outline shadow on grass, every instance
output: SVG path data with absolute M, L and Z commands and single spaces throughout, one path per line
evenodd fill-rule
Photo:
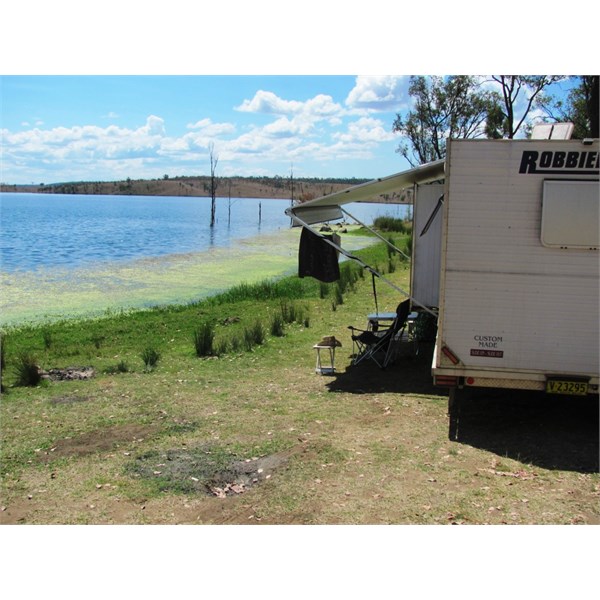
M 552 396 L 539 392 L 504 390 L 467 389 L 458 391 L 460 407 L 457 441 L 509 458 L 548 469 L 592 473 L 599 472 L 599 404 L 597 396 L 582 397 Z
M 598 396 L 580 397 L 552 396 L 536 391 L 474 389 L 458 390 L 460 409 L 457 441 L 505 457 L 548 469 L 592 473 L 600 472 L 599 433 L 600 414 Z M 447 389 L 433 386 L 431 373 L 432 347 L 422 347 L 418 356 L 403 357 L 383 371 L 370 361 L 335 374 L 327 385 L 328 391 L 358 394 L 378 393 L 419 394 L 430 396 L 448 397 Z
M 433 385 L 433 381 L 431 373 L 431 364 L 433 352 L 433 344 L 422 344 L 416 357 L 411 351 L 411 347 L 393 364 L 389 365 L 386 369 L 381 369 L 372 361 L 367 361 L 355 366 L 349 365 L 345 371 L 336 373 L 327 386 L 330 392 L 342 392 L 360 394 L 392 392 L 402 394 L 419 394 L 442 397 L 447 396 L 447 390 Z M 348 356 L 348 361 L 352 360 Z

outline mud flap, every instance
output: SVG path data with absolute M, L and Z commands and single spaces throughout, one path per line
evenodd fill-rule
M 448 435 L 450 441 L 458 441 L 460 408 L 460 401 L 457 387 L 452 387 L 449 389 L 448 406 L 449 431 Z

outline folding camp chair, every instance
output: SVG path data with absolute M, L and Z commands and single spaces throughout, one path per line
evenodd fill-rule
M 351 326 L 347 327 L 352 331 L 351 337 L 353 342 L 353 365 L 357 365 L 366 360 L 371 359 L 382 369 L 386 368 L 391 361 L 395 358 L 399 342 L 406 327 L 410 310 L 410 300 L 406 300 L 397 306 L 396 316 L 389 327 L 385 328 L 380 328 L 376 331 L 370 330 L 362 330 Z

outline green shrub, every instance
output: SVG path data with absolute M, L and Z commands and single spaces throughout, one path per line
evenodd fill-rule
M 15 385 L 20 386 L 37 386 L 41 381 L 42 377 L 39 369 L 36 363 L 36 359 L 32 355 L 25 353 L 19 355 L 15 368 L 16 380 Z
M 197 357 L 211 356 L 215 353 L 213 348 L 215 333 L 213 324 L 209 322 L 204 322 L 194 333 L 194 345 Z
M 404 220 L 388 216 L 381 216 L 376 218 L 373 222 L 373 227 L 378 230 L 383 231 L 403 233 L 407 233 L 407 225 Z

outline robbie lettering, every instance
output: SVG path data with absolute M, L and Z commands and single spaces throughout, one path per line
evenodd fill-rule
M 572 151 L 568 152 L 560 151 L 546 151 L 542 152 L 534 151 L 523 151 L 519 169 L 519 174 L 533 174 L 537 173 L 550 174 L 574 174 L 597 175 L 599 171 L 599 153 L 595 151 Z

